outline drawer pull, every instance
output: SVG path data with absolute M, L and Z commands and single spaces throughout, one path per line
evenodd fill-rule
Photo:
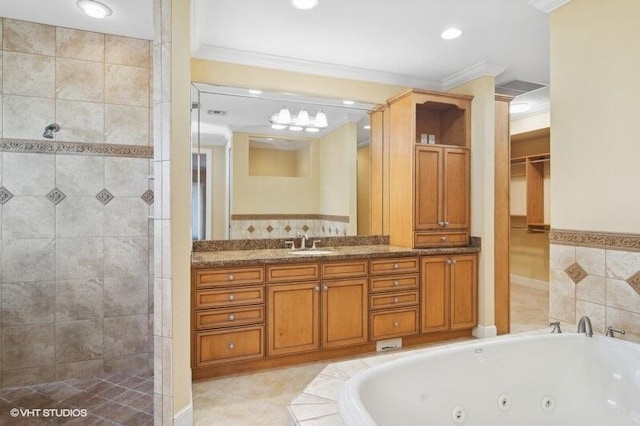
M 444 236 L 440 238 L 440 241 L 446 241 L 446 236 L 445 238 Z
M 399 322 L 397 321 L 393 321 L 393 327 L 397 327 L 395 328 L 399 327 Z
M 228 318 L 229 321 L 233 321 L 235 320 L 235 316 L 234 314 L 230 314 Z
M 437 223 L 442 227 L 446 226 L 445 225 L 445 222 L 441 221 Z
M 232 342 L 228 344 L 228 349 L 230 350 L 234 350 L 235 348 L 235 344 Z
M 235 298 L 234 294 L 230 294 L 228 297 L 229 302 L 230 301 L 234 301 L 235 299 Z
M 228 277 L 228 281 L 234 281 L 235 277 L 234 274 L 229 274 Z
M 393 264 L 393 269 L 398 269 L 399 267 L 399 265 L 397 264 Z
M 447 262 L 450 266 L 453 262 L 452 259 L 448 259 Z
M 316 292 L 319 292 L 320 291 L 320 287 L 318 286 L 316 286 L 315 289 Z
M 393 287 L 397 287 L 399 286 L 399 282 L 398 281 L 394 281 L 393 283 Z
M 324 291 L 328 291 L 328 289 L 329 289 L 327 285 L 323 285 L 323 289 Z
M 399 303 L 399 300 L 396 296 L 393 300 L 394 305 L 395 304 Z

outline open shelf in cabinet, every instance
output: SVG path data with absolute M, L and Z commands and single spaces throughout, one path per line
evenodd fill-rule
M 415 143 L 420 144 L 422 140 L 422 135 L 427 135 L 427 140 L 432 134 L 435 144 L 464 147 L 467 146 L 467 137 L 466 132 L 467 124 L 465 115 L 467 111 L 458 107 L 457 105 L 432 101 L 428 101 L 421 104 L 416 104 L 416 112 L 415 116 L 416 122 L 415 130 L 416 128 Z

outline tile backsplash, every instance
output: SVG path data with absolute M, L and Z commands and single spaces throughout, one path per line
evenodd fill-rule
M 151 141 L 151 45 L 149 41 L 0 18 L 0 246 L 0 387 L 15 386 L 124 370 L 152 368 L 153 264 L 153 227 L 148 218 L 153 214 L 153 171 Z M 56 122 L 62 127 L 52 140 L 41 137 L 46 125 Z
M 640 342 L 640 289 L 635 283 L 640 273 L 640 235 L 626 235 L 591 232 L 553 230 L 550 235 L 550 306 L 549 315 L 552 320 L 558 320 L 574 326 L 582 315 L 590 318 L 595 332 L 604 334 L 608 326 L 626 331 L 624 339 Z

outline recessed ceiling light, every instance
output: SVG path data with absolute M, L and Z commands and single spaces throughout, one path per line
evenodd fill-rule
M 249 89 L 249 93 L 256 95 L 261 94 L 262 92 L 262 90 L 253 89 Z
M 444 31 L 441 35 L 442 38 L 446 40 L 450 40 L 455 39 L 461 36 L 463 31 L 457 28 L 453 27 Z
M 273 141 L 273 138 L 267 138 L 268 141 Z
M 348 105 L 354 105 L 355 103 L 354 101 L 348 100 L 343 100 L 343 104 Z
M 362 127 L 365 129 L 368 130 L 372 127 L 370 125 L 366 125 Z
M 315 8 L 318 4 L 318 0 L 291 0 L 291 5 L 295 8 L 303 10 L 309 10 Z
M 94 18 L 101 19 L 111 15 L 112 11 L 109 7 L 102 3 L 92 0 L 78 0 L 76 4 L 82 10 L 89 16 Z
M 514 103 L 510 105 L 510 113 L 514 113 L 514 114 L 526 112 L 530 110 L 531 109 L 531 105 L 527 103 Z

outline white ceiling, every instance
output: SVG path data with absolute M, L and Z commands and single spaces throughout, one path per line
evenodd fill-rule
M 193 49 L 196 57 L 309 72 L 318 74 L 435 89 L 447 89 L 471 72 L 489 73 L 497 76 L 497 82 L 517 79 L 548 84 L 549 76 L 548 15 L 529 4 L 531 0 L 405 0 L 393 2 L 386 0 L 319 0 L 319 7 L 310 11 L 292 9 L 289 0 L 193 0 L 194 18 Z M 440 33 L 449 26 L 457 26 L 465 32 L 459 39 L 447 41 L 440 38 Z
M 76 5 L 76 0 L 0 0 L 0 17 L 22 20 L 58 26 L 84 30 L 153 40 L 153 0 L 99 0 L 112 9 L 113 14 L 105 19 L 95 19 L 84 14 Z

